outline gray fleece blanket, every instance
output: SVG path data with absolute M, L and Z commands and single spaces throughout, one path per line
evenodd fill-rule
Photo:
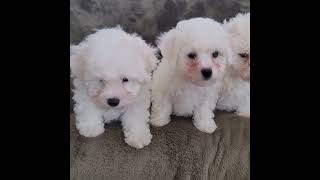
M 75 128 L 74 114 L 70 114 L 70 136 L 71 140 L 70 147 L 70 171 L 71 179 L 135 180 L 169 180 L 173 179 L 178 180 L 204 180 L 208 179 L 213 180 L 239 180 L 250 179 L 249 165 L 250 159 L 249 153 L 250 145 L 250 119 L 238 117 L 231 113 L 221 112 L 217 112 L 215 120 L 218 126 L 217 130 L 212 134 L 202 133 L 194 127 L 190 119 L 175 117 L 167 126 L 156 128 L 151 126 L 151 132 L 153 136 L 152 143 L 140 150 L 137 150 L 125 144 L 120 122 L 108 125 L 104 134 L 94 138 L 87 138 L 80 136 Z

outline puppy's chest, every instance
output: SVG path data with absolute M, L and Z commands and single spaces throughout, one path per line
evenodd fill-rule
M 119 109 L 115 110 L 111 109 L 112 110 L 108 110 L 103 113 L 104 122 L 106 123 L 110 123 L 112 121 L 119 120 L 120 117 L 124 114 L 126 110 L 124 109 Z
M 188 116 L 193 114 L 194 110 L 198 105 L 199 107 L 199 102 L 202 102 L 207 96 L 207 92 L 206 88 L 202 87 L 202 88 L 191 86 L 182 86 L 178 88 L 171 91 L 171 100 L 173 107 L 173 113 L 174 115 L 183 116 Z
M 181 88 L 174 90 L 171 94 L 172 100 L 177 101 L 189 101 L 189 99 L 192 103 L 192 99 L 199 98 L 199 97 L 204 95 L 205 93 L 195 88 Z

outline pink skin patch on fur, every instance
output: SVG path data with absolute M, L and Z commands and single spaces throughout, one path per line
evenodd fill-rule
M 129 91 L 124 88 L 125 90 L 125 95 L 123 96 L 128 97 L 128 99 L 134 98 L 136 95 L 133 93 Z
M 197 77 L 199 72 L 199 63 L 197 61 L 191 60 L 193 61 L 189 61 L 185 64 L 185 68 L 184 68 L 186 72 L 185 76 L 189 78 L 187 79 L 190 79 L 192 82 L 197 81 Z
M 98 105 L 100 107 L 104 107 L 105 105 L 105 101 L 104 103 L 105 100 L 102 95 L 101 91 L 98 92 L 100 93 L 98 93 L 94 96 L 92 97 L 96 105 Z
M 134 94 L 126 89 L 127 88 L 123 88 L 125 93 L 125 96 L 134 96 Z
M 221 66 L 220 64 L 214 61 L 213 62 L 214 67 L 218 69 L 219 70 Z
M 103 89 L 98 90 L 92 97 L 92 98 L 96 105 L 103 108 L 107 107 L 109 106 L 105 103 L 107 102 L 106 99 L 113 97 L 117 97 L 120 99 L 120 103 L 118 107 L 122 107 L 127 105 L 131 103 L 136 96 L 134 93 L 128 91 L 126 88 L 122 87 L 120 87 L 122 88 L 115 91 L 113 91 L 117 93 L 112 93 L 107 95 L 102 92 L 104 92 Z
M 240 75 L 242 79 L 247 80 L 250 78 L 250 58 L 248 59 L 243 63 L 240 65 L 239 69 Z
M 137 95 L 137 94 L 131 92 L 126 89 L 127 88 L 122 87 L 120 91 L 120 95 L 119 93 L 118 96 L 120 99 L 120 106 L 125 106 L 131 103 Z
M 93 98 L 98 98 L 100 95 L 102 91 L 101 90 L 100 88 L 96 93 L 95 91 L 95 95 L 94 93 Z
M 186 62 L 187 67 L 187 71 L 188 73 L 192 73 L 196 71 L 197 71 L 198 67 L 198 63 L 195 61 L 191 61 L 187 63 Z

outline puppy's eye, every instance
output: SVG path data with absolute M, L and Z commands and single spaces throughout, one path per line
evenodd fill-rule
M 128 82 L 128 79 L 127 78 L 123 78 L 122 81 L 123 83 Z
M 239 53 L 238 55 L 242 58 L 248 58 L 249 56 L 249 54 L 247 53 Z
M 189 53 L 187 56 L 191 59 L 195 59 L 197 55 L 195 54 L 197 53 Z
M 99 78 L 99 82 L 101 85 L 105 85 L 106 82 L 104 81 L 106 80 L 100 79 Z
M 214 51 L 212 54 L 212 55 L 213 58 L 217 58 L 219 56 L 219 52 L 218 51 Z

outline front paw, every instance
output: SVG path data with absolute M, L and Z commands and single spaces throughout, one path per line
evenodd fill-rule
M 207 120 L 203 120 L 193 121 L 194 124 L 197 129 L 203 132 L 208 133 L 213 133 L 216 129 L 217 127 L 213 119 L 209 119 Z
M 129 145 L 137 149 L 140 149 L 149 144 L 150 144 L 152 137 L 152 136 L 150 132 L 151 131 L 147 131 L 143 133 L 142 132 L 130 133 L 125 134 L 125 142 Z
M 91 123 L 78 123 L 77 125 L 77 129 L 78 129 L 80 134 L 86 137 L 95 137 L 101 134 L 105 131 L 103 124 L 104 123 L 99 124 Z
M 164 118 L 165 117 L 156 116 L 152 116 L 151 114 L 150 120 L 150 124 L 156 127 L 160 127 L 166 125 L 170 122 L 170 117 Z

